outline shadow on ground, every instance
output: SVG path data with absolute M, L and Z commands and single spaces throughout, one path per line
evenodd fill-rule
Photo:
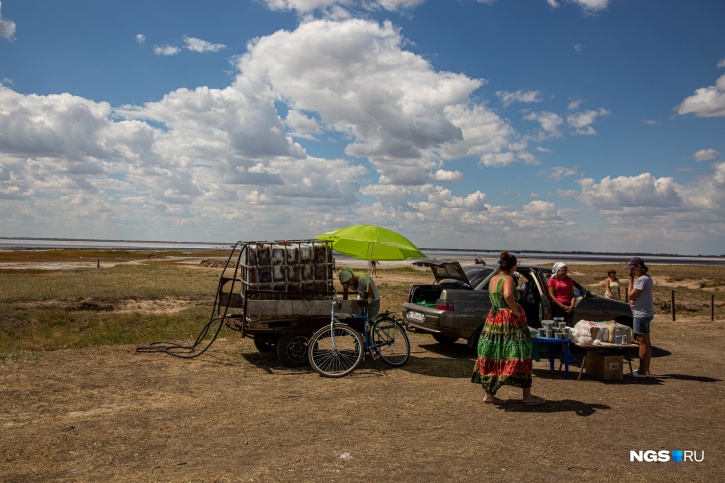
M 550 413 L 559 413 L 572 412 L 578 416 L 587 417 L 593 415 L 599 410 L 604 410 L 611 409 L 610 406 L 602 404 L 591 404 L 573 400 L 548 400 L 544 404 L 536 406 L 530 406 L 524 405 L 520 400 L 510 399 L 504 404 L 497 407 L 507 412 L 527 412 Z
M 435 354 L 451 357 L 466 358 L 472 361 L 476 358 L 476 350 L 468 347 L 466 344 L 455 343 L 453 344 L 431 343 L 429 344 L 419 344 L 419 347 Z

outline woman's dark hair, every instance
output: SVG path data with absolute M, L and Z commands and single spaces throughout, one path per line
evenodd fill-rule
M 643 273 L 647 274 L 649 269 L 644 263 L 645 262 L 641 262 L 640 265 L 640 267 Z
M 517 265 L 517 260 L 516 256 L 511 254 L 507 251 L 503 251 L 500 255 L 500 258 L 499 262 L 501 271 L 509 271 L 513 267 Z
M 612 274 L 616 275 L 616 271 L 614 270 L 610 270 L 608 273 L 608 275 L 612 275 Z

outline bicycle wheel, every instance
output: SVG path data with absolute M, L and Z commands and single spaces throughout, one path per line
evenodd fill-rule
M 410 353 L 410 346 L 408 338 L 401 326 L 393 318 L 382 318 L 377 320 L 372 324 L 371 333 L 371 339 L 373 348 L 377 351 L 384 362 L 393 367 L 400 367 L 407 363 Z
M 310 364 L 316 372 L 325 377 L 343 377 L 353 372 L 361 362 L 363 355 L 361 336 L 352 328 L 346 324 L 335 323 L 333 332 L 329 324 L 323 327 L 313 334 L 308 343 L 308 357 Z

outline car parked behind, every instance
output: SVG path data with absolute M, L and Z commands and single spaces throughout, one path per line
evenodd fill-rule
M 417 266 L 430 267 L 435 281 L 429 285 L 413 285 L 402 308 L 402 317 L 409 327 L 420 332 L 430 333 L 437 342 L 452 343 L 461 338 L 466 339 L 469 346 L 473 347 L 478 339 L 490 307 L 488 287 L 490 279 L 500 271 L 496 268 L 478 264 L 462 267 L 456 260 L 440 259 L 424 259 L 413 263 Z M 521 294 L 520 304 L 525 310 L 529 326 L 536 328 L 541 327 L 541 321 L 551 319 L 551 305 L 548 294 L 547 282 L 551 275 L 551 269 L 543 267 L 522 265 L 517 267 L 518 279 L 518 289 Z M 631 309 L 627 303 L 595 295 L 575 281 L 576 306 L 575 311 L 575 320 L 584 320 L 600 321 L 613 320 L 631 327 L 632 323 Z

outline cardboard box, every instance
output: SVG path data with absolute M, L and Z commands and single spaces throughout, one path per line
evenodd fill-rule
M 608 351 L 589 351 L 586 356 L 585 373 L 603 380 L 623 380 L 623 355 Z

